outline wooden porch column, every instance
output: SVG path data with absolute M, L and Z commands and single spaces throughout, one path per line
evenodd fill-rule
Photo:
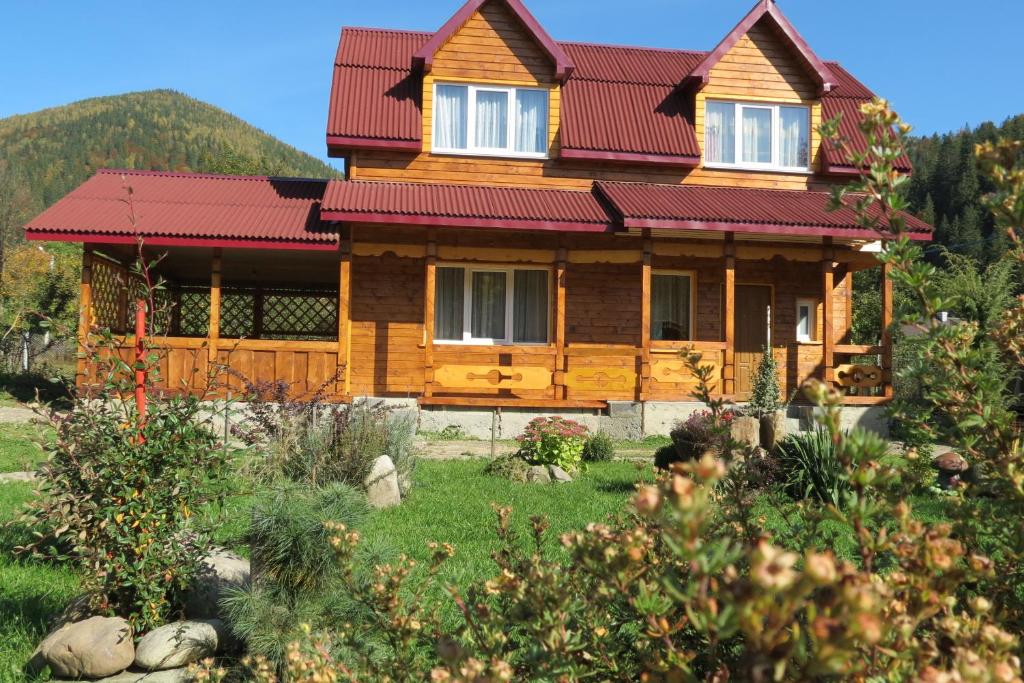
M 353 229 L 349 228 L 343 232 L 339 247 L 339 284 L 338 327 L 338 365 L 343 368 L 342 392 L 348 397 L 351 393 L 352 360 L 351 353 L 351 314 Z
M 835 346 L 834 314 L 834 264 L 835 252 L 830 238 L 825 238 L 825 245 L 823 249 L 822 270 L 822 285 L 823 289 L 822 302 L 823 381 L 827 384 L 831 384 L 834 380 L 835 366 L 834 350 Z
M 726 235 L 724 250 L 724 339 L 726 346 L 724 353 L 723 374 L 723 394 L 727 396 L 734 396 L 736 391 L 735 368 L 735 299 L 736 283 L 735 272 L 736 264 L 734 235 L 730 233 Z
M 87 358 L 85 357 L 89 336 L 93 322 L 92 317 L 92 276 L 93 250 L 90 245 L 84 245 L 80 293 L 80 310 L 78 330 L 79 356 L 77 361 L 76 378 L 79 382 L 84 380 L 88 367 Z
M 208 346 L 209 362 L 211 366 L 217 362 L 218 343 L 220 338 L 221 308 L 222 264 L 222 252 L 221 248 L 214 248 L 211 267 L 210 314 L 208 330 Z
M 553 399 L 558 400 L 568 399 L 568 390 L 565 383 L 566 364 L 565 349 L 566 327 L 566 275 L 568 255 L 568 250 L 564 247 L 558 248 L 555 271 L 555 308 L 554 315 L 555 371 L 553 377 Z
M 423 395 L 428 398 L 432 396 L 434 379 L 433 355 L 435 316 L 436 273 L 437 251 L 436 230 L 429 230 L 428 235 L 425 272 L 424 311 L 424 390 Z
M 642 282 L 641 347 L 641 357 L 640 380 L 638 388 L 637 400 L 644 401 L 650 390 L 651 364 L 651 317 L 652 295 L 652 271 L 653 243 L 650 230 L 644 230 L 643 239 Z
M 893 282 L 891 278 L 892 266 L 886 263 L 882 268 L 882 329 L 881 344 L 883 348 L 882 360 L 883 376 L 883 394 L 885 398 L 894 398 L 894 388 L 892 375 L 893 343 L 891 328 L 893 324 L 894 307 Z

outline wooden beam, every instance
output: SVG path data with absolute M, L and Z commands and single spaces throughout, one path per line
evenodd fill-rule
M 835 346 L 834 313 L 834 286 L 835 252 L 830 238 L 826 238 L 822 253 L 822 329 L 824 381 L 828 384 L 834 382 L 835 364 L 834 352 Z
M 92 298 L 92 276 L 93 250 L 90 245 L 84 245 L 80 291 L 80 312 L 78 329 L 79 357 L 77 363 L 76 378 L 79 383 L 84 382 L 88 368 L 88 360 L 86 356 L 89 337 L 93 323 Z
M 554 389 L 553 398 L 563 400 L 568 398 L 568 390 L 565 383 L 566 363 L 565 345 L 566 337 L 566 287 L 568 251 L 565 247 L 558 249 L 555 270 L 555 293 L 554 330 L 555 352 L 555 372 L 553 378 Z
M 432 229 L 428 231 L 426 254 L 424 302 L 424 387 L 423 396 L 428 398 L 432 396 L 434 387 L 434 363 L 433 354 L 435 323 L 436 267 L 438 249 L 436 239 L 436 230 Z
M 642 356 L 637 391 L 637 400 L 643 401 L 650 388 L 651 366 L 651 357 L 650 353 L 651 343 L 652 275 L 653 245 L 650 230 L 645 230 L 643 237 L 642 270 L 642 280 L 641 343 Z
M 354 228 L 349 227 L 346 233 L 340 241 L 339 252 L 339 286 L 338 309 L 338 364 L 343 370 L 342 394 L 349 395 L 351 391 L 352 364 L 351 349 L 351 326 L 352 272 L 353 238 Z
M 734 236 L 731 234 L 727 234 L 724 252 L 724 338 L 725 344 L 723 370 L 723 394 L 733 396 L 736 388 L 735 373 L 735 301 L 736 279 L 735 274 L 736 262 Z
M 222 266 L 222 249 L 214 248 L 211 266 L 210 315 L 207 339 L 208 337 L 209 361 L 211 365 L 216 363 L 218 345 L 220 338 L 221 308 Z
M 571 400 L 533 399 L 505 398 L 478 396 L 472 397 L 423 397 L 418 400 L 419 405 L 438 406 L 486 407 L 490 408 L 509 407 L 546 409 L 603 409 L 608 407 L 607 401 L 595 400 Z
M 891 276 L 892 265 L 886 264 L 882 266 L 882 335 L 881 339 L 882 353 L 882 367 L 888 379 L 885 384 L 883 390 L 884 397 L 890 399 L 894 397 L 894 387 L 891 380 L 893 353 L 892 327 L 894 320 L 894 301 L 893 282 Z

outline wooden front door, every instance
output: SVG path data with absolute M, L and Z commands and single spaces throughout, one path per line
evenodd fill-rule
M 764 349 L 769 344 L 772 297 L 772 290 L 770 286 L 752 285 L 737 285 L 735 295 L 735 360 L 736 394 L 737 400 L 747 400 L 751 394 L 753 379 Z

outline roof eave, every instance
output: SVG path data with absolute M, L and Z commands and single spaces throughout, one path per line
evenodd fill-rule
M 331 156 L 351 150 L 406 152 L 418 153 L 422 151 L 423 144 L 421 140 L 406 140 L 373 138 L 354 136 L 327 135 L 327 141 L 328 151 Z
M 143 236 L 142 240 L 146 246 L 159 247 L 214 248 L 314 251 L 335 251 L 338 247 L 338 238 L 326 241 L 273 240 L 269 239 L 240 239 L 193 237 Z M 99 245 L 136 245 L 139 237 L 127 235 L 116 235 L 93 232 L 75 233 L 33 229 L 30 225 L 25 228 L 26 239 L 30 241 L 60 242 Z
M 623 222 L 626 229 L 641 229 L 720 232 L 737 234 L 744 233 L 800 236 L 805 237 L 838 237 L 842 238 L 865 237 L 863 228 L 847 228 L 831 226 L 807 226 L 765 223 L 755 223 L 674 219 L 627 218 Z M 911 240 L 922 241 L 931 241 L 931 233 L 911 232 L 907 234 Z
M 550 36 L 520 0 L 503 0 L 535 40 L 548 55 L 555 64 L 555 79 L 564 83 L 576 68 L 572 61 L 561 46 Z M 412 62 L 413 68 L 427 73 L 431 72 L 434 55 L 488 0 L 469 0 L 413 55 Z

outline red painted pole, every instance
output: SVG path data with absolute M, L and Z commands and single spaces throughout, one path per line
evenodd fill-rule
M 147 303 L 145 299 L 140 297 L 136 303 L 135 332 L 135 396 L 139 420 L 140 432 L 145 423 L 147 407 L 147 399 L 145 387 L 146 379 L 145 360 L 145 350 L 144 346 L 146 330 L 146 313 Z

